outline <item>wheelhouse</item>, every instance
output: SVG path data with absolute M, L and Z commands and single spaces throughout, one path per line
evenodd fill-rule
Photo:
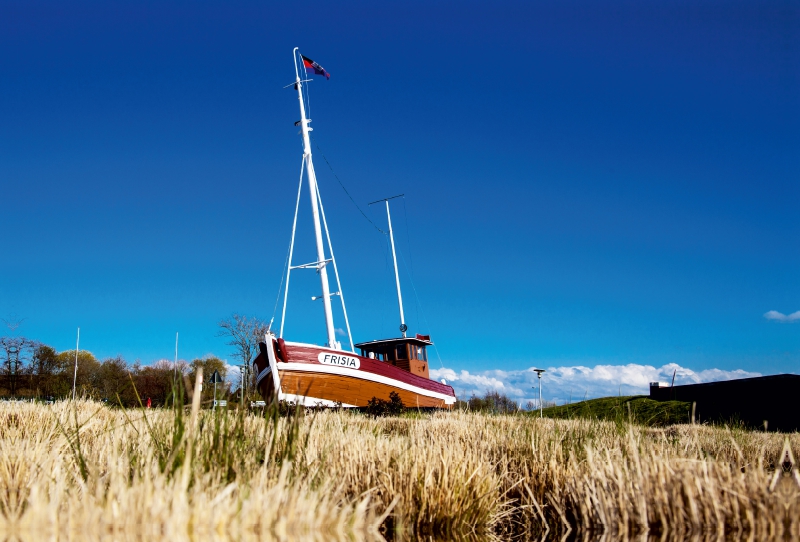
M 355 347 L 360 349 L 361 356 L 382 361 L 406 370 L 412 373 L 429 378 L 427 347 L 433 344 L 430 340 L 430 336 L 418 334 L 414 337 L 398 338 L 372 341 L 355 344 Z

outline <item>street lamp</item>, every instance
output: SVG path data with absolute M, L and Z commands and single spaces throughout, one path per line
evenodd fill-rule
M 542 411 L 542 381 L 541 383 L 542 374 L 546 371 L 543 369 L 534 369 L 534 370 L 537 374 L 539 385 L 539 400 L 540 420 L 543 416 Z

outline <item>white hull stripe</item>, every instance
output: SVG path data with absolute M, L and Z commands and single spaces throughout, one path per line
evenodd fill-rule
M 335 407 L 340 406 L 344 408 L 354 408 L 357 406 L 344 403 L 338 404 L 332 401 L 324 399 L 300 395 L 288 394 L 284 394 L 282 398 L 283 400 L 310 407 L 318 406 L 331 407 Z
M 263 378 L 267 376 L 271 372 L 271 368 L 272 367 L 268 366 L 260 372 L 257 377 L 256 382 L 256 386 L 258 386 Z
M 447 405 L 455 403 L 455 397 L 418 387 L 401 381 L 365 371 L 356 370 L 342 367 L 317 364 L 290 362 L 292 363 L 281 363 L 278 368 L 280 372 L 285 371 L 292 372 L 294 371 L 301 372 L 324 373 L 352 377 L 357 379 L 370 381 L 387 385 L 405 390 L 416 394 L 443 400 Z

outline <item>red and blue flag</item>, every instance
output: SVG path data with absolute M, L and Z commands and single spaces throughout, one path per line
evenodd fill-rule
M 302 55 L 301 55 L 305 69 L 308 74 L 317 75 L 322 75 L 329 79 L 330 79 L 330 74 L 320 65 L 316 62 Z

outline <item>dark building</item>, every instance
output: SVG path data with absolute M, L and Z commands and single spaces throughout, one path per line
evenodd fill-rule
M 650 383 L 650 398 L 659 401 L 675 400 L 696 403 L 696 422 L 734 423 L 739 422 L 750 428 L 763 428 L 765 420 L 769 431 L 794 432 L 800 428 L 800 375 L 786 374 L 769 376 L 707 383 L 667 387 L 662 387 L 657 383 Z

